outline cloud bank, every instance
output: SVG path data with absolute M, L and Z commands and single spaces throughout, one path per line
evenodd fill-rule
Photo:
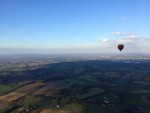
M 129 35 L 134 35 L 134 33 L 122 32 L 116 31 L 118 32 L 112 32 L 112 35 L 118 36 Z
M 58 45 L 54 45 L 43 47 L 41 46 L 32 48 L 13 48 L 13 49 L 5 47 L 0 47 L 0 51 L 1 53 L 11 52 L 15 53 L 16 52 L 20 53 L 18 52 L 34 53 L 32 52 L 41 53 L 116 53 L 118 52 L 117 45 L 120 44 L 124 44 L 125 46 L 125 50 L 124 48 L 123 52 L 145 52 L 150 53 L 150 37 L 148 36 L 137 36 L 136 34 L 125 32 L 112 32 L 112 35 L 118 36 L 118 37 L 114 39 L 111 37 L 99 38 L 99 40 L 91 42 L 86 41 L 84 42 L 77 43 L 71 44 Z

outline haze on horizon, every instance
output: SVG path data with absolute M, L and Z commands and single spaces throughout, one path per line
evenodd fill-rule
M 1 0 L 0 3 L 0 54 L 7 53 L 118 53 L 117 45 L 121 43 L 125 45 L 124 53 L 150 53 L 150 31 L 149 33 L 150 25 L 150 14 L 150 1 L 148 0 L 109 0 L 35 0 Z

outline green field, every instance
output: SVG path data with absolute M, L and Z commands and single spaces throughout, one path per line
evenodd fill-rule
M 94 88 L 89 89 L 88 93 L 84 94 L 77 94 L 76 98 L 77 97 L 79 99 L 84 99 L 98 95 L 105 92 L 104 90 L 97 87 L 92 87 Z
M 97 105 L 89 104 L 87 105 L 86 105 L 83 111 L 83 113 L 120 113 L 121 107 L 122 106 L 108 107 L 104 107 L 100 105 Z
M 20 110 L 24 108 L 29 108 L 35 106 L 35 108 L 32 108 L 32 113 L 37 113 L 37 112 L 42 110 L 44 106 L 45 107 L 51 106 L 50 105 L 50 101 L 46 101 L 42 98 L 38 97 L 35 97 L 31 95 L 27 95 L 24 99 L 23 101 L 18 108 L 12 111 L 11 113 L 20 113 Z
M 150 103 L 149 102 L 145 102 L 142 98 L 136 97 L 132 97 L 124 99 L 127 100 L 124 102 L 128 105 L 141 106 L 141 107 L 150 108 Z
M 10 84 L 8 85 L 0 84 L 0 94 L 4 94 L 18 87 L 20 85 L 16 84 Z
M 100 82 L 95 78 L 90 75 L 81 75 L 83 76 L 75 77 L 69 79 L 67 80 L 75 84 L 81 85 L 94 86 L 100 84 Z

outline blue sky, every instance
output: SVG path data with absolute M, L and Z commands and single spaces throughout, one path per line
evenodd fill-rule
M 0 51 L 2 52 L 9 51 L 7 52 L 15 51 L 19 52 L 22 51 L 35 52 L 35 51 L 40 53 L 41 51 L 46 53 L 48 52 L 52 53 L 59 52 L 69 53 L 74 52 L 80 53 L 85 52 L 99 52 L 97 53 L 106 52 L 116 52 L 116 44 L 122 43 L 126 45 L 125 52 L 132 52 L 136 51 L 145 52 L 150 52 L 150 44 L 147 42 L 150 42 L 150 6 L 150 0 L 0 0 Z

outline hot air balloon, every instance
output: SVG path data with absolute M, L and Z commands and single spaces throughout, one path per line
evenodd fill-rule
M 124 47 L 124 45 L 123 44 L 119 44 L 118 47 L 119 50 L 122 51 Z

